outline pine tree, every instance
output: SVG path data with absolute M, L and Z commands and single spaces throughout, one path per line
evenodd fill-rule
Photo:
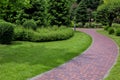
M 76 10 L 76 15 L 75 19 L 77 23 L 80 22 L 82 22 L 83 27 L 88 20 L 88 14 L 86 5 L 82 0 L 79 4 L 79 5 Z
M 30 19 L 32 19 L 36 21 L 37 25 L 42 26 L 40 25 L 45 25 L 46 24 L 45 19 L 46 21 L 47 13 L 46 14 L 47 6 L 46 8 L 47 4 L 45 0 L 30 0 L 31 7 L 29 8 L 25 8 L 24 10 L 24 14 L 27 16 L 23 18 Z
M 50 2 L 49 11 L 51 19 L 51 23 L 49 24 L 54 25 L 59 25 L 57 26 L 64 25 L 68 25 L 70 22 L 70 15 L 69 11 L 71 6 L 70 7 L 70 3 L 69 0 L 50 0 L 49 4 Z

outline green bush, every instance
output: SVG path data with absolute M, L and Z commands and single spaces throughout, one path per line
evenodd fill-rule
M 116 36 L 120 36 L 120 28 L 116 28 Z
M 115 31 L 113 27 L 111 27 L 108 29 L 108 33 L 111 34 L 115 33 Z
M 12 24 L 7 22 L 0 22 L 0 43 L 3 44 L 10 44 L 12 40 L 14 33 L 14 28 L 12 27 L 16 26 Z
M 87 28 L 95 28 L 95 25 L 92 23 L 86 23 L 84 27 Z
M 30 29 L 36 30 L 37 29 L 37 25 L 34 20 L 28 20 L 23 23 L 23 27 L 28 29 L 32 28 Z
M 84 27 L 87 28 L 102 28 L 102 24 L 93 22 L 89 23 L 86 23 Z
M 14 40 L 25 41 L 31 41 L 32 38 L 34 34 L 34 31 L 31 29 L 25 29 L 21 27 L 17 27 L 16 29 L 15 27 L 14 34 L 15 32 L 14 36 Z
M 120 28 L 120 24 L 115 23 L 114 22 L 112 26 L 115 28 Z
M 0 22 L 6 22 L 4 20 L 0 19 Z
M 104 30 L 108 31 L 109 27 L 110 26 L 104 26 Z
M 63 27 L 59 27 L 56 31 L 53 26 L 53 28 L 44 28 L 40 29 L 42 28 L 37 29 L 37 34 L 35 31 L 33 41 L 41 42 L 42 40 L 42 42 L 45 41 L 51 41 L 64 40 L 69 38 L 73 36 L 74 35 L 74 31 L 71 29 L 65 28 L 67 27 L 61 26 Z M 36 40 L 35 41 L 35 39 L 36 39 Z
M 57 27 L 47 28 L 39 28 L 35 31 L 31 29 L 17 28 L 15 28 L 15 31 L 14 40 L 27 41 L 38 42 L 51 41 L 64 40 L 69 38 L 73 36 L 74 35 L 74 31 L 71 29 L 66 28 L 66 27 L 62 26 L 62 27 L 57 28 L 59 27 L 55 28 Z
M 70 27 L 74 27 L 74 21 L 71 21 L 70 26 Z
M 56 25 L 55 24 L 52 28 L 51 26 L 52 30 L 58 30 L 59 27 Z
M 84 26 L 83 27 L 82 23 L 76 23 L 76 25 L 75 26 L 79 28 L 83 28 Z
M 103 26 L 101 23 L 97 23 L 93 22 L 92 24 L 93 28 L 102 28 Z

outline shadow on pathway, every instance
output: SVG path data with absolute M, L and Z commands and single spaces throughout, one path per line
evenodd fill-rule
M 61 66 L 54 69 L 48 72 L 42 74 L 30 79 L 31 80 L 102 80 L 104 77 L 108 72 L 111 68 L 114 63 L 115 63 L 117 55 L 118 55 L 118 49 L 116 44 L 110 39 L 102 35 L 97 33 L 96 30 L 92 29 L 76 29 L 83 32 L 84 32 L 88 34 L 92 37 L 93 41 L 93 42 L 89 49 L 86 51 L 81 55 L 75 58 Z

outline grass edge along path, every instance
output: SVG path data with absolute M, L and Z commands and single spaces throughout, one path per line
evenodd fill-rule
M 108 34 L 108 32 L 103 30 L 97 30 L 97 32 L 98 32 L 106 36 L 107 36 L 116 42 L 116 43 L 119 47 L 119 53 L 118 57 L 116 61 L 118 61 L 114 64 L 116 65 L 113 65 L 113 66 L 109 73 L 105 78 L 104 80 L 120 80 L 120 70 L 119 72 L 120 68 L 120 37 L 118 36 Z
M 92 42 L 92 38 L 88 35 L 84 33 L 80 32 L 76 32 L 74 36 L 71 38 L 67 40 L 60 41 L 48 42 L 42 42 L 38 43 L 19 41 L 21 42 L 14 42 L 14 44 L 10 45 L 0 45 L 0 80 L 25 80 L 31 77 L 33 77 L 39 74 L 50 70 L 66 62 L 79 55 L 89 47 Z

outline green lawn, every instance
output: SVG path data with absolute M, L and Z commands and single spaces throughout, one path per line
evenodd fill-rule
M 103 80 L 120 80 L 120 55 L 119 55 L 116 65 L 114 66 L 110 72 L 109 76 Z M 101 30 L 98 31 L 98 32 L 107 36 L 113 39 L 118 45 L 120 48 L 120 35 L 119 37 L 114 35 L 109 35 L 107 31 Z M 119 53 L 120 53 L 120 52 L 119 51 Z
M 68 40 L 59 41 L 49 42 L 42 42 L 38 43 L 28 42 L 21 42 L 19 41 L 15 42 L 11 45 L 0 45 L 0 80 L 27 80 L 25 79 L 30 78 L 44 72 L 49 70 L 62 64 L 69 60 L 78 55 L 88 48 L 90 45 L 92 41 L 91 37 L 85 34 L 86 33 L 76 32 L 74 37 L 73 37 Z

